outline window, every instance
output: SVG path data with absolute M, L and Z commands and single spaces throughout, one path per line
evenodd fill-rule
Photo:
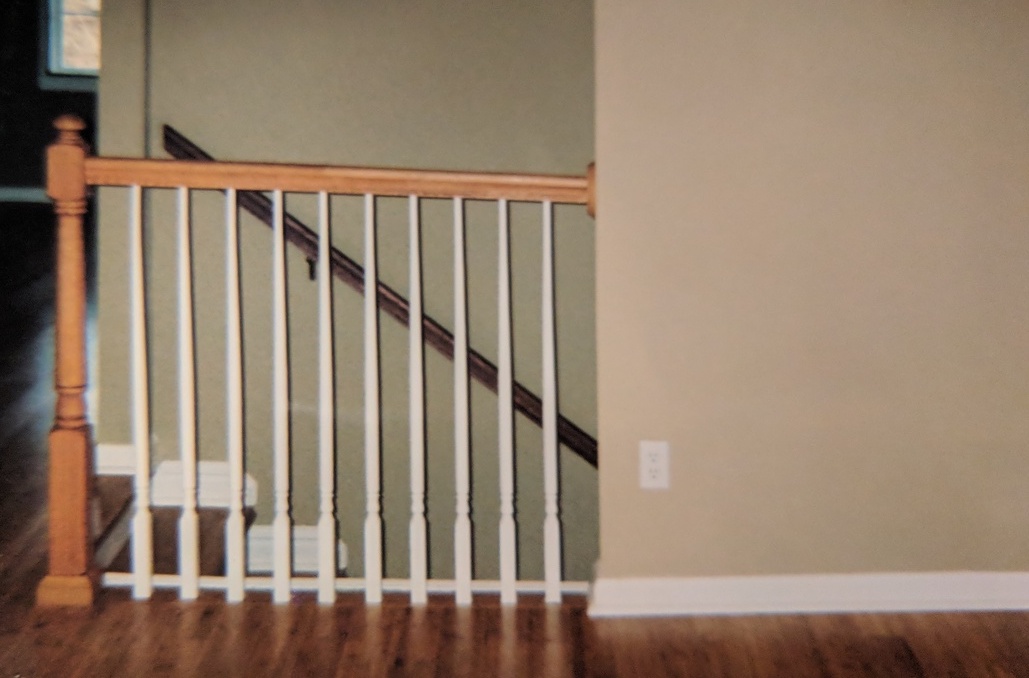
M 48 72 L 52 74 L 97 76 L 100 65 L 100 18 L 101 0 L 49 0 L 49 35 Z

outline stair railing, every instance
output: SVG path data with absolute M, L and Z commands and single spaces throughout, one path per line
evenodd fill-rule
M 247 590 L 270 590 L 275 602 L 285 602 L 298 590 L 316 591 L 320 602 L 332 602 L 339 591 L 362 591 L 368 602 L 380 602 L 384 590 L 407 591 L 413 603 L 424 603 L 429 592 L 452 592 L 459 604 L 471 603 L 472 591 L 498 591 L 504 603 L 513 603 L 520 592 L 541 591 L 548 602 L 560 601 L 563 590 L 581 590 L 581 583 L 561 582 L 561 546 L 557 468 L 559 434 L 556 385 L 553 254 L 553 204 L 583 204 L 593 213 L 593 171 L 582 177 L 90 157 L 80 135 L 84 123 L 69 115 L 55 120 L 59 138 L 48 148 L 48 193 L 54 201 L 58 222 L 56 368 L 57 407 L 50 442 L 50 555 L 48 572 L 36 593 L 40 605 L 89 605 L 95 598 L 99 579 L 93 559 L 90 508 L 94 490 L 92 434 L 85 407 L 85 262 L 82 227 L 87 186 L 130 187 L 130 269 L 132 281 L 133 446 L 137 456 L 132 531 L 132 572 L 125 576 L 105 575 L 105 583 L 131 586 L 135 598 L 148 598 L 155 587 L 177 587 L 181 599 L 193 599 L 204 588 L 225 591 L 228 601 L 240 601 Z M 402 580 L 383 578 L 379 397 L 378 316 L 381 294 L 364 294 L 365 390 L 365 480 L 364 577 L 339 577 L 336 566 L 334 498 L 335 454 L 332 430 L 332 345 L 328 200 L 329 195 L 364 195 L 365 259 L 361 289 L 377 289 L 375 196 L 408 197 L 412 304 L 407 316 L 421 317 L 419 199 L 444 198 L 453 201 L 455 326 L 452 355 L 468 357 L 464 246 L 464 200 L 495 200 L 498 206 L 499 365 L 496 370 L 500 441 L 500 578 L 496 581 L 473 580 L 470 514 L 469 360 L 454 360 L 455 468 L 454 579 L 428 579 L 424 463 L 423 323 L 410 323 L 411 464 L 410 577 Z M 227 294 L 238 299 L 237 216 L 243 192 L 270 191 L 274 246 L 273 278 L 274 562 L 271 578 L 248 575 L 244 558 L 241 342 L 239 309 L 230 303 L 228 328 L 230 427 L 228 458 L 231 494 L 226 527 L 225 576 L 200 576 L 198 565 L 197 470 L 192 277 L 190 250 L 190 190 L 211 189 L 224 192 L 228 247 Z M 147 188 L 177 189 L 180 445 L 182 496 L 178 575 L 154 574 L 150 509 L 150 465 L 146 333 L 143 304 L 142 193 Z M 286 347 L 284 194 L 288 192 L 317 193 L 319 208 L 317 247 L 320 336 L 319 549 L 317 577 L 302 577 L 291 571 L 291 549 L 288 361 Z M 543 389 L 539 416 L 543 428 L 544 579 L 538 582 L 517 580 L 513 493 L 513 428 L 515 384 L 512 367 L 508 241 L 508 200 L 540 203 L 543 228 Z
M 559 414 L 558 425 L 558 441 L 595 468 L 598 463 L 596 439 L 570 420 Z M 164 124 L 162 132 L 164 148 L 172 157 L 180 160 L 215 161 L 213 157 L 173 127 Z M 312 266 L 318 257 L 318 234 L 297 218 L 287 212 L 284 216 L 286 239 L 304 252 Z M 330 251 L 331 269 L 336 277 L 360 294 L 364 294 L 364 273 L 361 265 L 337 248 L 333 246 Z M 399 292 L 380 281 L 377 287 L 380 309 L 405 326 L 409 326 L 410 302 Z M 425 342 L 449 360 L 454 360 L 454 335 L 429 315 L 423 315 L 423 334 Z M 538 426 L 542 425 L 542 403 L 540 397 L 515 380 L 513 397 L 515 409 Z M 468 349 L 470 377 L 497 393 L 498 367 L 474 349 Z M 253 191 L 240 191 L 237 197 L 240 206 L 268 226 L 273 227 L 271 200 L 261 193 Z

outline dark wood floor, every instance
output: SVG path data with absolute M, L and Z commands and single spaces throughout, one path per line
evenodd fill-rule
M 443 597 L 422 608 L 410 608 L 402 598 L 390 598 L 380 607 L 366 607 L 358 597 L 343 597 L 334 607 L 319 607 L 311 597 L 297 597 L 291 605 L 275 606 L 266 597 L 254 596 L 241 605 L 226 605 L 217 595 L 205 595 L 197 603 L 181 603 L 166 592 L 147 602 L 134 602 L 125 591 L 105 591 L 96 610 L 75 613 L 34 610 L 32 597 L 45 566 L 45 511 L 43 438 L 50 404 L 39 392 L 40 371 L 33 354 L 47 346 L 49 239 L 36 228 L 8 218 L 3 230 L 22 229 L 0 254 L 0 678 L 51 676 L 505 676 L 548 677 L 777 676 L 1029 677 L 1029 614 L 972 614 L 785 616 L 719 618 L 592 620 L 585 615 L 585 600 L 578 597 L 555 609 L 531 599 L 510 610 L 500 607 L 495 598 L 479 598 L 471 609 L 459 609 Z
M 131 601 L 126 591 L 103 591 L 97 609 L 85 613 L 34 610 L 31 595 L 45 568 L 45 517 L 39 491 L 32 490 L 0 504 L 0 678 L 19 676 L 492 676 L 559 677 L 766 676 L 1029 677 L 1029 613 L 797 616 L 663 619 L 588 619 L 582 597 L 550 609 L 535 598 L 512 608 L 502 608 L 495 598 L 479 598 L 471 609 L 457 609 L 448 598 L 434 599 L 427 607 L 411 608 L 402 596 L 390 598 L 381 606 L 366 607 L 358 596 L 342 597 L 334 607 L 320 607 L 311 596 L 297 596 L 290 605 L 276 606 L 265 596 L 254 595 L 241 605 L 226 605 L 219 595 L 206 594 L 196 603 L 183 603 L 164 591 L 148 602 Z
M 5 602 L 0 627 L 0 676 L 510 676 L 543 677 L 660 676 L 745 677 L 749 676 L 820 677 L 835 676 L 972 677 L 1029 676 L 1029 619 L 1023 614 L 785 616 L 630 620 L 589 620 L 582 598 L 551 609 L 535 599 L 505 610 L 493 599 L 480 599 L 470 608 L 457 608 L 445 598 L 414 609 L 401 598 L 388 599 L 382 606 L 365 606 L 359 597 L 344 597 L 333 607 L 323 607 L 307 596 L 280 607 L 259 596 L 238 605 L 226 605 L 218 596 L 205 594 L 197 603 L 181 603 L 165 592 L 149 602 L 132 602 L 125 592 L 105 592 L 96 611 L 88 613 L 34 612 L 19 595 Z

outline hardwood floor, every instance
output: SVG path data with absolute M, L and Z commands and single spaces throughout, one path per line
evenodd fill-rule
M 239 605 L 227 605 L 217 595 L 205 594 L 196 603 L 181 603 L 166 591 L 147 602 L 132 602 L 125 591 L 108 591 L 95 612 L 41 612 L 8 600 L 0 630 L 0 676 L 500 676 L 555 677 L 768 676 L 805 677 L 854 676 L 967 677 L 1029 676 L 1029 616 L 1022 614 L 873 615 L 591 620 L 585 616 L 585 601 L 577 598 L 556 609 L 532 600 L 506 610 L 493 599 L 478 600 L 471 608 L 457 608 L 447 599 L 436 599 L 423 608 L 412 608 L 401 598 L 390 598 L 380 607 L 366 607 L 358 596 L 343 597 L 334 607 L 321 607 L 310 597 L 299 597 L 287 606 L 275 606 L 266 598 L 254 597 Z
M 588 619 L 583 598 L 572 599 L 559 608 L 548 608 L 535 598 L 503 609 L 494 598 L 478 598 L 471 608 L 458 609 L 446 598 L 435 599 L 426 607 L 410 608 L 403 597 L 391 597 L 380 607 L 366 607 L 358 596 L 342 597 L 334 607 L 319 607 L 311 596 L 297 596 L 291 605 L 274 606 L 266 596 L 253 596 L 241 605 L 226 605 L 218 595 L 205 594 L 196 603 L 181 603 L 167 591 L 146 602 L 133 602 L 126 591 L 105 590 L 96 609 L 88 612 L 37 611 L 33 607 L 34 590 L 44 571 L 46 541 L 43 440 L 51 405 L 38 392 L 39 371 L 32 360 L 49 322 L 47 237 L 30 225 L 22 225 L 24 248 L 0 250 L 0 479 L 0 678 L 58 676 L 211 676 L 558 677 L 720 677 L 781 676 L 791 678 L 853 676 L 1029 678 L 1029 613 L 802 616 L 660 619 Z M 7 233 L 32 209 L 0 210 Z
M 291 604 L 276 607 L 267 596 L 252 595 L 240 605 L 227 605 L 218 594 L 204 594 L 194 603 L 179 602 L 172 592 L 160 592 L 149 602 L 132 601 L 125 590 L 105 590 L 95 611 L 34 610 L 31 596 L 44 570 L 45 526 L 42 505 L 4 501 L 0 524 L 18 526 L 0 548 L 0 676 L 261 676 L 504 677 L 575 678 L 691 676 L 737 678 L 755 676 L 809 677 L 863 676 L 932 677 L 1029 677 L 1029 613 L 724 617 L 668 619 L 588 619 L 583 598 L 573 598 L 560 607 L 547 607 L 538 598 L 526 600 L 514 608 L 502 608 L 495 597 L 479 597 L 471 608 L 456 608 L 448 597 L 434 598 L 427 607 L 411 608 L 403 596 L 391 596 L 380 606 L 365 606 L 360 596 L 344 596 L 332 607 L 318 606 L 312 595 L 297 595 Z

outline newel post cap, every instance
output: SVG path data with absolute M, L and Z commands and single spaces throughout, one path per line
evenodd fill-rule
M 54 128 L 61 132 L 63 137 L 65 132 L 77 133 L 85 129 L 86 126 L 84 120 L 73 114 L 63 114 L 54 120 L 53 124 Z
M 58 133 L 57 139 L 47 148 L 47 193 L 54 201 L 79 201 L 85 198 L 85 167 L 86 145 L 80 133 L 86 126 L 83 120 L 75 115 L 65 114 L 55 119 L 53 124 Z

